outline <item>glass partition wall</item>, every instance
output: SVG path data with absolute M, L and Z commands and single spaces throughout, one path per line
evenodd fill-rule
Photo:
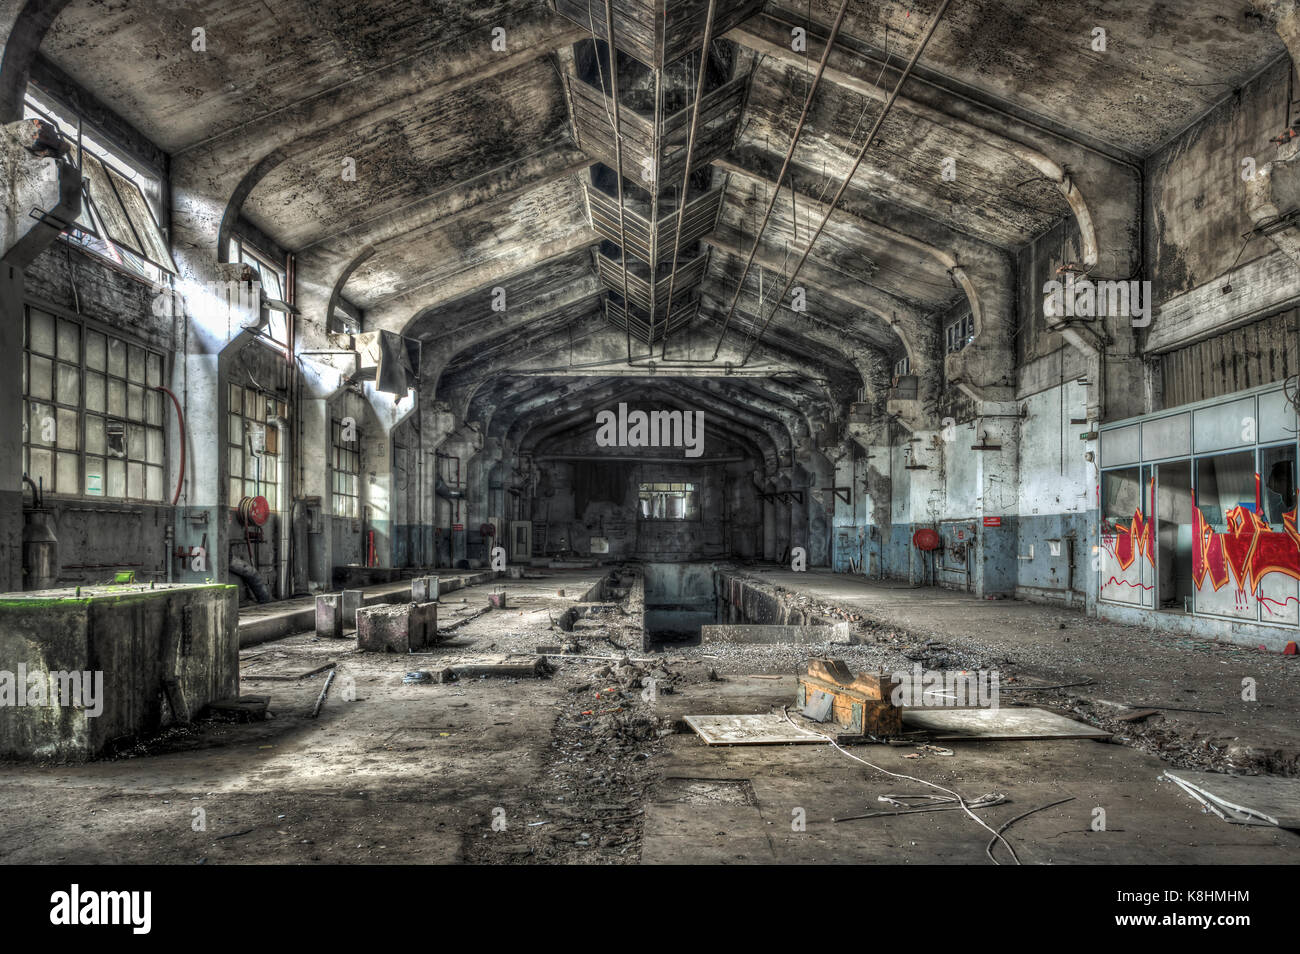
M 1097 563 L 1100 600 L 1156 610 L 1292 626 L 1300 624 L 1300 534 L 1297 530 L 1297 416 L 1284 388 L 1273 388 L 1195 405 L 1172 412 L 1106 426 L 1102 429 Z

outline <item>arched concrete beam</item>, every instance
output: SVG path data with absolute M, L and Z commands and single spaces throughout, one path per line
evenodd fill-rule
M 0 36 L 4 39 L 3 52 L 0 56 L 0 125 L 21 120 L 23 116 L 23 107 L 31 65 L 50 26 L 67 4 L 69 0 L 9 0 L 0 6 Z
M 1090 268 L 1098 262 L 1098 247 L 1095 226 L 1083 194 L 1062 166 L 1043 152 L 1004 134 L 972 123 L 905 96 L 895 98 L 895 107 L 958 133 L 978 142 L 985 142 L 1026 164 L 1052 183 L 1067 201 L 1079 227 L 1084 263 Z M 760 13 L 728 33 L 728 38 L 787 65 L 806 68 L 806 57 L 820 61 L 825 42 L 811 36 L 807 38 L 808 51 L 796 53 L 791 47 L 788 27 L 773 17 Z M 880 85 L 875 78 L 859 75 L 848 52 L 832 50 L 823 75 L 826 80 L 882 104 L 889 98 L 888 84 Z

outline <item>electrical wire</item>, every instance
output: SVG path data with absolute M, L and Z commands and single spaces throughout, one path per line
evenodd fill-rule
M 962 810 L 982 827 L 994 835 L 993 840 L 1002 842 L 1019 865 L 1019 860 L 1010 844 L 996 831 L 972 811 L 967 801 L 960 793 L 924 779 L 890 771 L 857 756 L 843 748 L 834 739 L 824 737 L 831 746 L 849 758 L 885 775 L 914 782 L 937 790 L 955 799 Z M 802 729 L 790 717 L 786 708 L 782 706 L 782 714 L 789 723 L 797 729 Z M 993 858 L 995 864 L 1001 864 Z M 820 733 L 810 733 L 816 735 Z

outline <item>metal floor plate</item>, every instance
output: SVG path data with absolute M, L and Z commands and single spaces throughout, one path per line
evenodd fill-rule
M 744 715 L 692 715 L 684 717 L 684 721 L 709 745 L 828 744 L 828 738 L 793 725 L 779 713 Z
M 1108 738 L 1112 733 L 1041 708 L 1029 707 L 1004 707 L 999 709 L 979 708 L 967 709 L 945 708 L 904 710 L 903 721 L 908 728 L 929 730 L 937 741 L 996 741 L 1050 739 Z

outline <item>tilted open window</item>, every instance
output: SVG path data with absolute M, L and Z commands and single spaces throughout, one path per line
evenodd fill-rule
M 84 127 L 81 118 L 62 107 L 46 101 L 29 89 L 25 101 L 24 117 L 40 119 L 53 125 L 69 147 L 69 161 L 81 168 L 83 178 L 81 211 L 73 223 L 53 223 L 63 225 L 62 238 L 103 257 L 120 267 L 152 282 L 158 282 L 164 273 L 176 274 L 176 268 L 146 190 L 156 196 L 161 189 L 158 181 L 132 168 L 126 157 Z

